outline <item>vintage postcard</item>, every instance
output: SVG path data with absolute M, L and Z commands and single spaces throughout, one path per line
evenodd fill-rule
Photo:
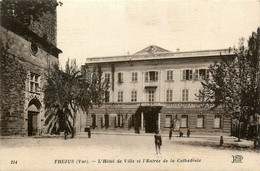
M 0 0 L 1 17 L 0 36 L 1 53 L 0 64 L 0 127 L 1 135 L 0 170 L 6 171 L 21 170 L 94 170 L 155 170 L 250 170 L 260 171 L 260 1 L 224 1 L 128 0 Z

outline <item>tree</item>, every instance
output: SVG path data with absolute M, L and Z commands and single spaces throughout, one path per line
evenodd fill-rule
M 79 110 L 81 110 L 85 113 L 87 113 L 88 109 L 93 107 L 93 105 L 97 106 L 101 105 L 103 100 L 105 91 L 108 89 L 108 84 L 101 79 L 101 71 L 98 71 L 96 68 L 92 69 L 87 69 L 80 72 L 75 60 L 71 61 L 71 63 L 68 59 L 64 71 L 60 68 L 58 63 L 54 63 L 53 67 L 49 68 L 48 72 L 46 76 L 47 83 L 44 87 L 44 100 L 46 111 L 47 111 L 45 117 L 46 117 L 45 124 L 47 127 L 47 133 L 57 133 L 63 130 L 67 131 L 72 133 L 72 139 L 75 135 L 76 131 L 76 118 Z
M 203 99 L 205 105 L 213 110 L 218 107 L 222 107 L 224 110 L 226 115 L 234 119 L 238 120 L 238 141 L 240 141 L 241 133 L 241 126 L 242 122 L 246 134 L 248 130 L 249 124 L 257 124 L 256 114 L 259 114 L 259 77 L 259 58 L 260 36 L 260 30 L 258 27 L 258 33 L 253 32 L 248 41 L 248 47 L 244 47 L 244 39 L 240 39 L 239 48 L 235 50 L 235 55 L 232 57 L 226 57 L 222 56 L 220 61 L 215 62 L 214 64 L 209 67 L 210 78 L 203 81 L 202 84 L 203 88 L 200 92 L 198 96 Z

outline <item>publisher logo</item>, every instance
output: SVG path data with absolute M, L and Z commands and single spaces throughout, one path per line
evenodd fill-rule
M 244 156 L 238 155 L 232 155 L 233 159 L 232 163 L 242 163 L 243 157 Z

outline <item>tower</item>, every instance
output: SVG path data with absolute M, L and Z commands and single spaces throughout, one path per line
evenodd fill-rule
M 1 127 L 0 125 L 1 135 L 28 135 L 28 136 L 41 134 L 43 130 L 45 109 L 43 101 L 44 95 L 42 91 L 45 80 L 45 73 L 51 64 L 58 61 L 58 56 L 62 51 L 56 47 L 57 43 L 57 21 L 56 8 L 59 4 L 54 0 L 25 0 L 21 1 L 9 0 L 3 0 L 0 4 L 1 13 L 0 40 L 1 45 L 0 72 L 0 103 Z

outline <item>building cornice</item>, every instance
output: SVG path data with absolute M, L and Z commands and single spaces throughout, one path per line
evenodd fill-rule
M 97 57 L 87 58 L 86 60 L 86 64 L 109 63 L 124 62 L 139 61 L 156 60 L 175 59 L 182 59 L 191 58 L 206 57 L 231 56 L 235 55 L 234 50 L 230 49 L 220 49 L 218 50 L 212 50 L 194 51 L 180 52 L 160 53 L 152 54 L 140 55 L 136 54 L 132 55 L 119 56 L 101 57 Z

